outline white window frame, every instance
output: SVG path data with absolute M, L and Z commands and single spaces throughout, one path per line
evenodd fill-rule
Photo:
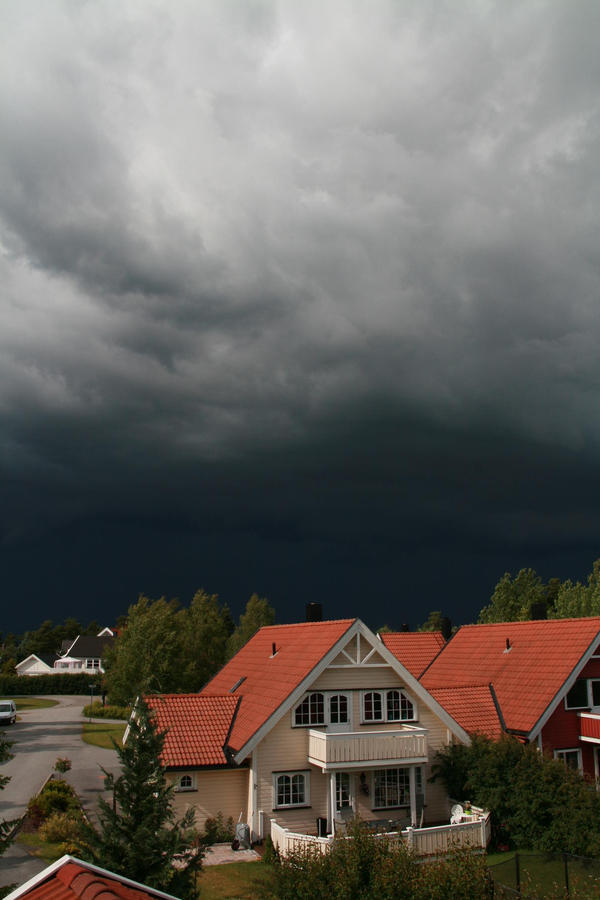
M 561 759 L 567 766 L 566 757 L 567 754 L 577 753 L 577 771 L 582 772 L 583 770 L 581 748 L 575 747 L 570 748 L 554 749 L 554 759 Z
M 417 706 L 414 700 L 404 688 L 397 688 L 375 689 L 366 690 L 361 692 L 361 724 L 365 725 L 386 723 L 393 724 L 400 724 L 418 721 L 418 713 Z M 365 712 L 365 702 L 367 695 L 378 694 L 381 698 L 381 718 L 367 718 Z M 388 718 L 388 695 L 394 692 L 400 693 L 400 718 Z M 402 703 L 403 699 L 412 706 L 413 715 L 412 718 L 402 718 Z
M 177 777 L 174 788 L 176 792 L 188 792 L 197 790 L 196 783 L 196 776 L 192 773 L 183 773 Z
M 594 704 L 593 699 L 593 683 L 600 683 L 600 678 L 596 677 L 591 677 L 589 678 L 577 679 L 569 691 L 565 694 L 564 701 L 564 707 L 566 711 L 576 711 L 586 709 L 596 709 L 600 708 L 600 704 Z M 587 703 L 581 706 L 574 706 L 568 705 L 568 695 L 577 683 L 582 681 L 585 682 Z
M 305 808 L 310 806 L 310 770 L 294 770 L 296 771 L 272 772 L 273 796 L 273 809 L 284 809 Z M 294 803 L 278 803 L 279 791 L 279 779 L 285 777 L 290 778 L 290 796 L 291 794 L 291 780 L 295 777 L 303 776 L 304 782 L 304 796 L 302 802 Z
M 322 691 L 324 690 L 314 690 L 306 693 L 291 711 L 291 725 L 295 728 L 304 728 L 327 727 L 331 725 L 352 725 L 352 692 L 344 690 Z M 307 699 L 316 694 L 323 695 L 323 721 L 317 722 L 300 723 L 296 722 L 296 712 Z M 331 710 L 330 705 L 331 699 L 336 696 L 344 696 L 347 701 L 347 707 L 348 717 L 347 722 L 343 723 L 331 721 Z
M 372 810 L 395 809 L 402 809 L 410 807 L 410 766 L 389 766 L 387 767 L 381 767 L 381 769 L 373 770 L 371 779 L 372 783 L 371 787 L 373 800 Z M 402 771 L 406 773 L 404 787 L 404 802 L 390 805 L 376 805 L 376 777 L 378 772 L 399 772 Z

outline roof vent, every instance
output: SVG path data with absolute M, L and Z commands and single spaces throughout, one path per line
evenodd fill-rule
M 271 658 L 272 658 L 276 655 L 277 651 L 276 643 L 274 641 L 272 644 L 272 653 Z
M 510 642 L 510 638 L 507 637 L 506 640 L 506 649 L 502 652 L 507 653 L 511 651 L 512 647 Z
M 237 680 L 230 690 L 229 693 L 233 693 L 239 688 L 246 678 L 246 676 L 243 676 Z
M 410 632 L 410 625 L 407 623 L 402 623 L 400 631 L 404 633 Z

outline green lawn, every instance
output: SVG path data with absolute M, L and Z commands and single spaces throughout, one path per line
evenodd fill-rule
M 199 900 L 253 900 L 264 895 L 270 879 L 270 868 L 260 861 L 255 862 L 238 862 L 204 867 L 198 878 Z
M 38 708 L 47 708 L 57 706 L 58 702 L 52 699 L 28 696 L 23 697 L 0 697 L 0 700 L 7 700 L 14 699 L 18 711 Z
M 53 862 L 65 854 L 64 843 L 51 843 L 42 841 L 37 832 L 29 833 L 19 832 L 17 836 L 16 841 L 26 847 L 29 853 L 46 861 L 49 863 Z
M 521 888 L 526 896 L 553 897 L 562 897 L 565 885 L 565 867 L 562 858 L 547 858 L 544 854 L 527 851 L 519 851 Z M 600 861 L 582 861 L 569 859 L 568 870 L 570 897 L 582 900 L 597 900 L 600 896 Z M 495 881 L 516 889 L 516 875 L 515 852 L 488 854 L 488 864 Z
M 82 738 L 84 742 L 106 749 L 113 749 L 112 739 L 120 745 L 126 727 L 126 723 L 117 723 L 93 722 L 84 724 L 82 730 Z

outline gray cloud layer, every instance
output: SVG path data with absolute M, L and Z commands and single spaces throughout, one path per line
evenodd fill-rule
M 217 484 L 236 485 L 268 512 L 284 495 L 259 491 L 263 472 L 294 471 L 297 484 L 290 506 L 303 519 L 303 487 L 325 477 L 336 530 L 348 489 L 353 501 L 386 510 L 382 524 L 410 534 L 415 510 L 431 530 L 450 528 L 467 484 L 474 518 L 485 508 L 489 533 L 523 530 L 546 539 L 598 530 L 597 518 L 565 489 L 558 522 L 533 498 L 528 510 L 493 485 L 497 475 L 527 486 L 523 460 L 554 460 L 561 471 L 592 464 L 598 453 L 599 339 L 599 7 L 595 0 L 573 4 L 553 2 L 306 2 L 48 2 L 36 7 L 9 1 L 0 10 L 4 49 L 0 62 L 0 279 L 0 466 L 6 477 L 3 534 L 13 539 L 50 523 L 101 512 L 191 508 Z M 160 499 L 145 488 L 161 483 Z

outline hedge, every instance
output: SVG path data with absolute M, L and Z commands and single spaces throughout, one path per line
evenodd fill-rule
M 97 696 L 100 692 L 100 680 L 98 675 L 79 673 L 67 673 L 63 674 L 30 676 L 0 675 L 0 696 L 19 695 L 90 695 L 90 685 L 95 685 L 94 692 Z

